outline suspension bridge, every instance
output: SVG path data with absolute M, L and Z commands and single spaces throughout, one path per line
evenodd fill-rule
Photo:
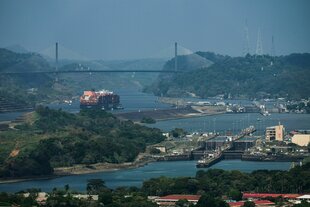
M 70 73 L 134 73 L 132 72 L 137 73 L 135 72 L 142 73 L 178 73 L 178 71 L 170 70 L 67 70 L 63 71 L 59 70 L 61 71 L 30 71 L 12 72 L 1 72 L 0 74 L 6 74 L 10 75 L 17 74 L 56 74 L 63 73 L 61 74 Z
M 75 52 L 74 51 L 56 43 L 56 44 L 38 52 L 40 54 L 50 59 L 55 59 L 55 64 L 52 70 L 42 70 L 38 71 L 32 70 L 17 71 L 3 70 L 0 74 L 12 75 L 17 74 L 15 75 L 22 74 L 57 74 L 87 73 L 179 73 L 178 66 L 178 55 L 185 55 L 196 54 L 190 50 L 184 47 L 179 45 L 176 43 L 162 50 L 156 54 L 148 58 L 153 59 L 164 58 L 168 60 L 174 57 L 174 70 L 144 69 L 124 69 L 120 70 L 110 69 L 99 69 L 101 68 L 91 69 L 90 67 L 84 68 L 79 68 L 63 70 L 59 70 L 59 63 L 58 65 L 59 57 L 59 53 L 62 57 L 62 59 L 71 59 L 77 62 L 82 61 L 82 62 L 99 64 L 102 65 L 102 64 L 95 60 L 91 60 Z M 174 56 L 172 55 L 174 51 Z M 21 62 L 17 64 L 22 64 Z M 53 54 L 55 55 L 53 58 Z

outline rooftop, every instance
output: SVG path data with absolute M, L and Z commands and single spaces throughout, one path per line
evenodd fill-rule
M 257 200 L 252 202 L 256 203 L 254 204 L 257 205 L 274 205 L 275 203 L 268 200 Z M 240 207 L 244 205 L 245 201 L 240 201 L 238 202 L 230 202 L 228 203 L 230 207 Z
M 228 137 L 226 136 L 218 136 L 216 137 L 208 140 L 205 142 L 224 142 L 228 140 Z
M 262 198 L 271 197 L 275 198 L 279 197 L 288 198 L 292 198 L 296 199 L 298 197 L 302 195 L 298 194 L 281 194 L 265 193 L 243 193 L 243 197 L 244 199 L 251 198 Z
M 308 195 L 305 195 L 297 197 L 299 199 L 310 199 L 310 194 L 306 194 Z
M 257 137 L 243 137 L 239 139 L 234 142 L 253 142 L 257 140 L 259 138 Z
M 289 133 L 293 134 L 310 134 L 310 130 L 295 130 Z

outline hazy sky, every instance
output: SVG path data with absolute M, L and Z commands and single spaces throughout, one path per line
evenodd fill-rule
M 62 45 L 88 58 L 105 59 L 121 59 L 149 57 L 170 46 L 176 41 L 183 46 L 191 50 L 209 51 L 236 56 L 242 55 L 244 44 L 244 27 L 246 18 L 249 29 L 250 51 L 255 53 L 258 27 L 262 32 L 263 49 L 265 53 L 270 53 L 271 45 L 271 36 L 274 35 L 277 55 L 295 52 L 310 52 L 310 0 L 304 0 L 199 0 L 130 0 L 126 1 L 110 0 L 52 0 L 48 1 L 36 0 L 19 1 L 15 0 L 0 0 L 0 48 L 14 44 L 19 44 L 32 51 L 41 51 L 51 46 L 57 41 Z

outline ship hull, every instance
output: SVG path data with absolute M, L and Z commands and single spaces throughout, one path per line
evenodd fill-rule
M 93 91 L 84 91 L 84 93 L 80 98 L 80 109 L 97 109 L 108 110 L 119 109 L 120 107 L 120 97 L 112 92 L 106 91 L 101 91 L 97 92 Z

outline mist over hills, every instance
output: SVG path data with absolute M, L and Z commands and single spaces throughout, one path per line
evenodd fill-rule
M 15 45 L 10 45 L 4 48 L 6 49 L 16 53 L 29 53 L 30 51 L 26 49 L 22 46 L 18 44 L 13 44 Z
M 155 81 L 158 75 L 157 73 L 135 73 L 131 72 L 123 73 L 115 73 L 94 73 L 72 74 L 62 74 L 61 76 L 65 82 L 70 83 L 75 83 L 74 85 L 76 86 L 75 90 L 77 93 L 81 93 L 81 91 L 88 89 L 103 89 L 115 90 L 121 88 L 129 88 L 138 90 L 142 90 L 146 86 Z M 61 70 L 121 70 L 161 70 L 166 60 L 164 59 L 141 59 L 137 60 L 127 60 L 107 61 L 99 60 L 95 61 L 73 62 L 69 64 L 64 65 L 58 69 Z

